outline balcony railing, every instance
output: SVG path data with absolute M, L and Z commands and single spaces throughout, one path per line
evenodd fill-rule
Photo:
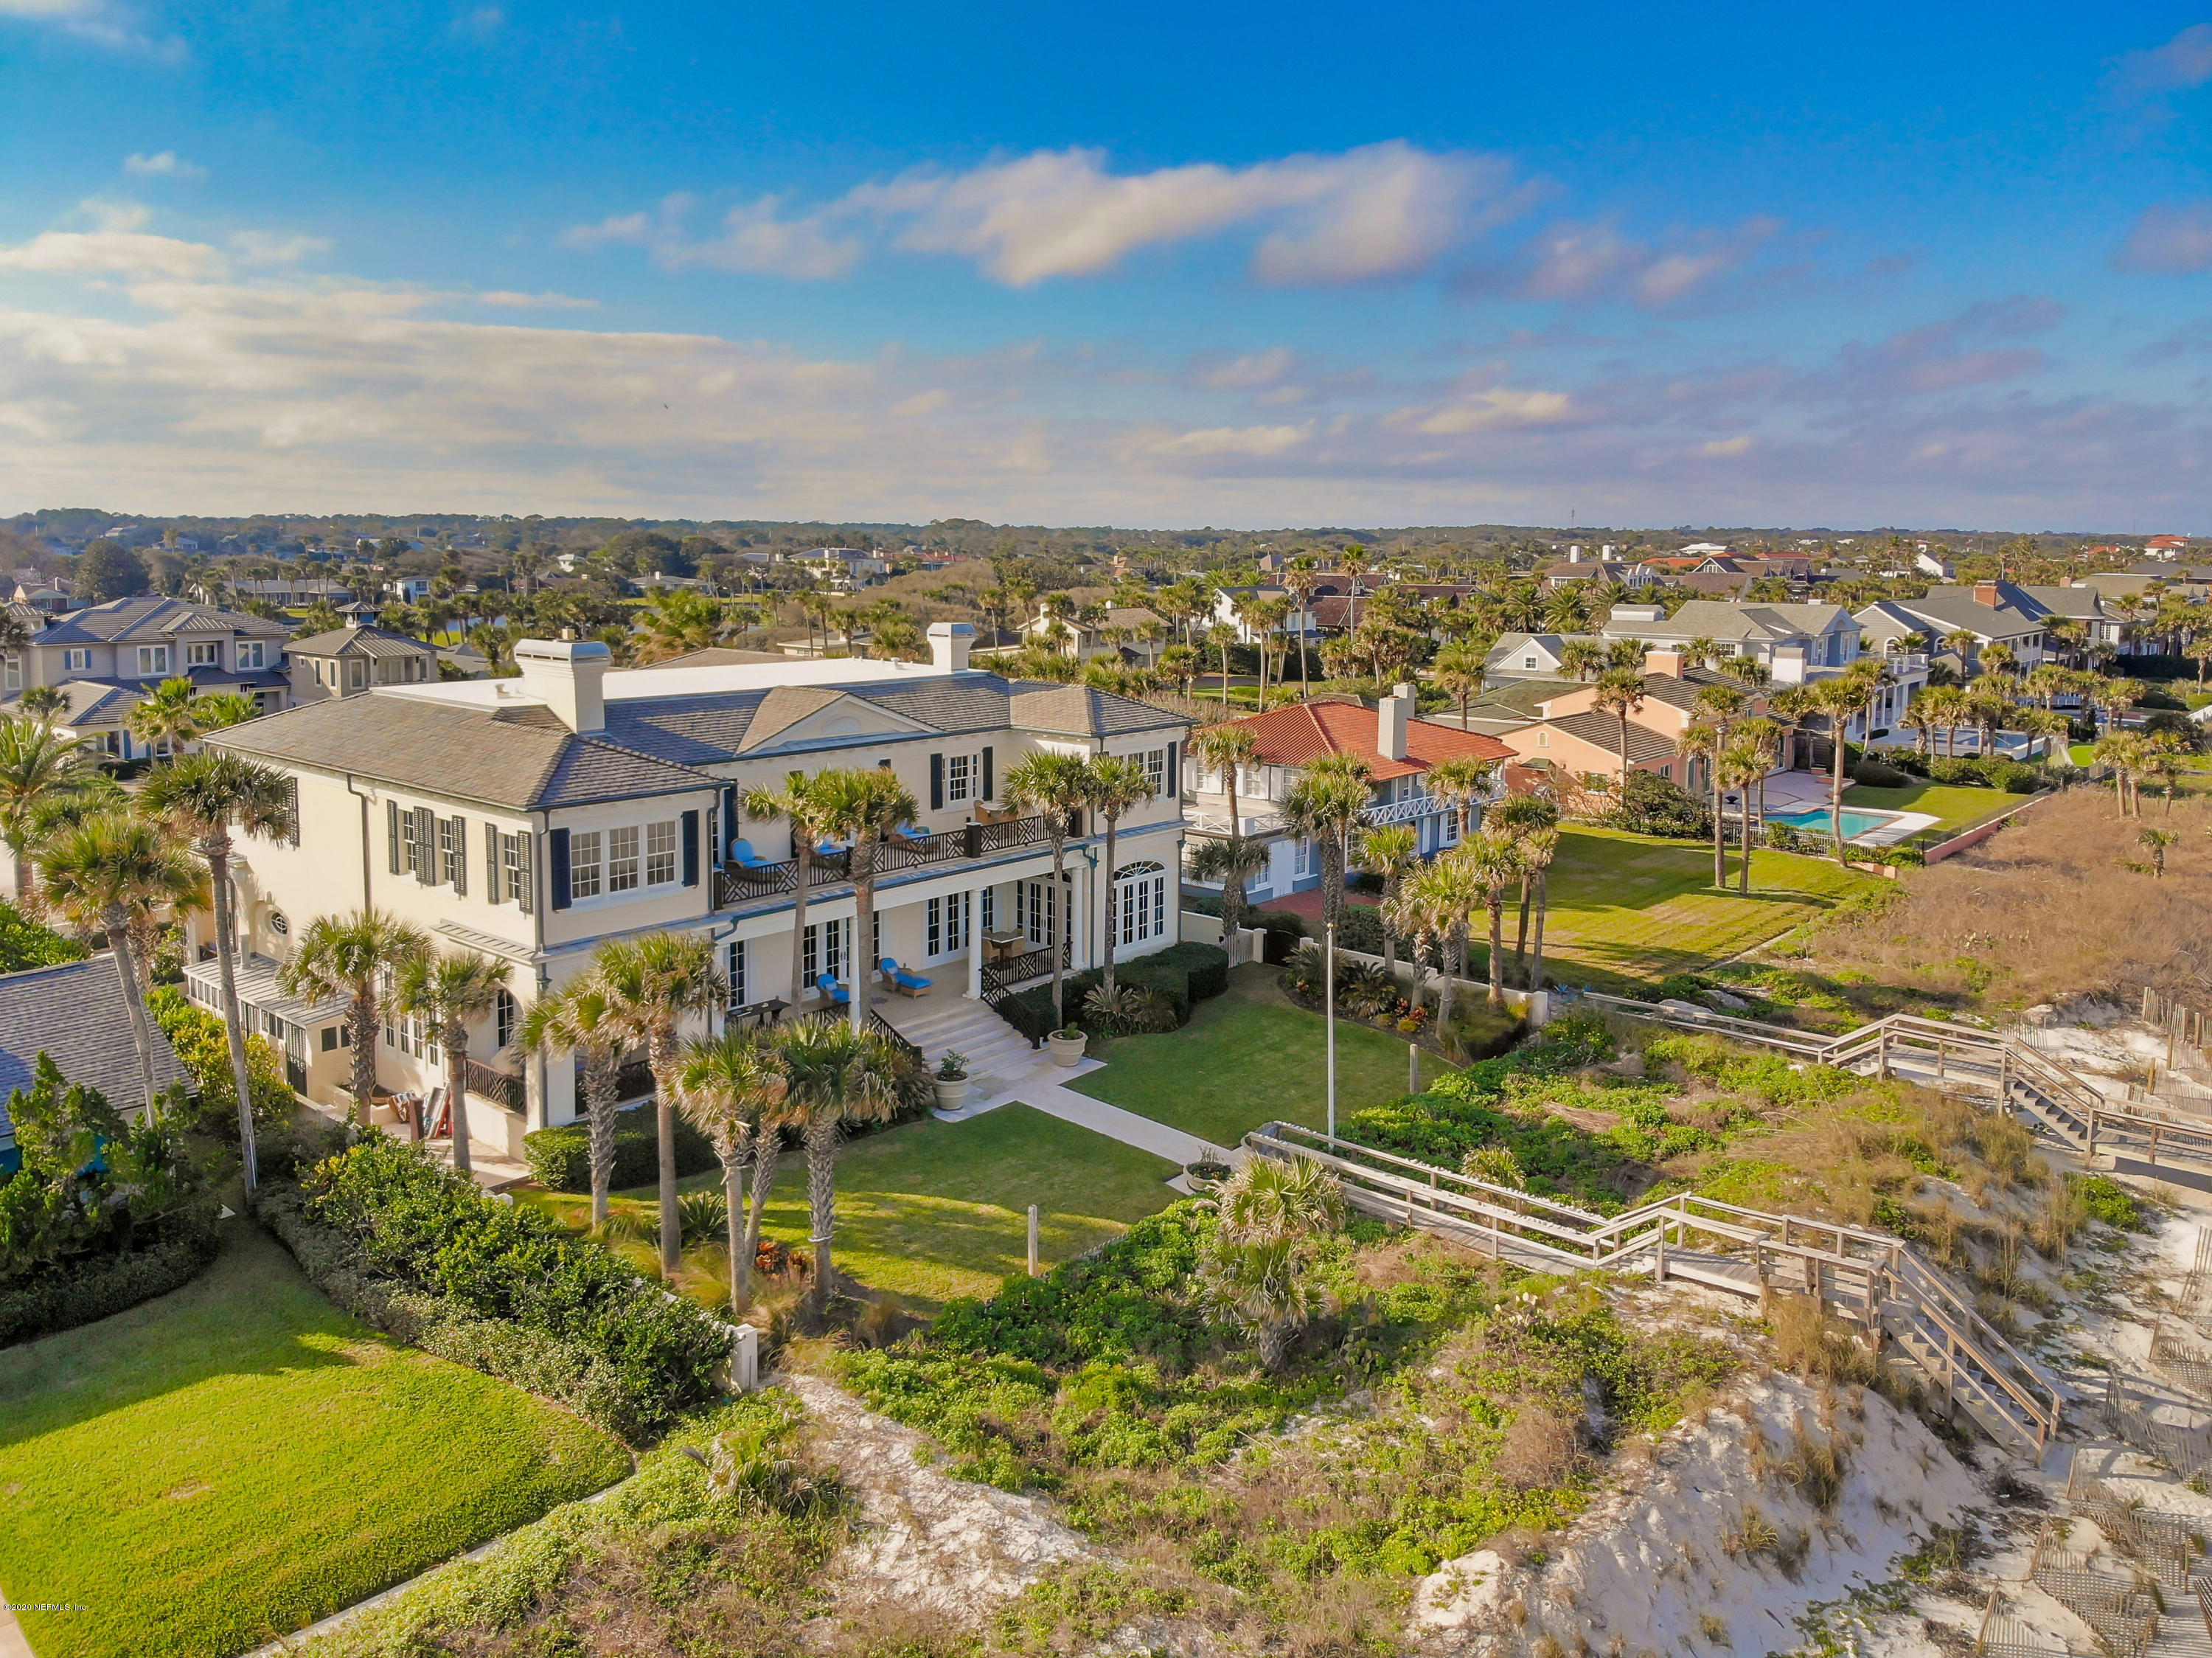
M 520 1076 L 495 1069 L 470 1058 L 463 1064 L 463 1082 L 467 1092 L 489 1100 L 511 1112 L 520 1113 L 525 1110 L 526 1095 L 524 1080 Z
M 1225 837 L 1237 832 L 1226 811 L 1212 812 L 1194 811 L 1187 815 L 1187 825 L 1196 832 Z M 1239 813 L 1239 819 L 1243 826 L 1241 832 L 1247 838 L 1279 832 L 1285 826 L 1280 813 L 1249 814 Z
M 1046 817 L 1037 814 L 987 823 L 969 823 L 952 829 L 915 836 L 894 836 L 877 847 L 875 867 L 878 877 L 914 869 L 969 862 L 1046 843 L 1049 838 Z M 732 863 L 717 872 L 716 904 L 717 909 L 797 892 L 799 881 L 797 860 L 747 867 Z M 826 856 L 818 853 L 809 862 L 808 889 L 849 883 L 853 878 L 849 850 Z M 1068 814 L 1067 833 L 1073 838 L 1084 832 L 1080 811 Z
M 986 962 L 981 969 L 981 988 L 983 999 L 990 1003 L 1024 984 L 1049 977 L 1053 970 L 1054 951 L 1048 945 L 999 962 Z M 1070 941 L 1064 939 L 1060 942 L 1059 955 L 1062 968 L 1072 966 Z

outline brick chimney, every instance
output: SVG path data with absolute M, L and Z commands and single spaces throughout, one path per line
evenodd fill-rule
M 1376 751 L 1385 759 L 1402 760 L 1406 758 L 1408 720 L 1414 699 L 1407 687 L 1401 686 L 1390 695 L 1380 699 L 1377 709 Z
M 1684 657 L 1678 649 L 1655 649 L 1648 652 L 1644 660 L 1644 669 L 1646 674 L 1662 675 L 1680 679 L 1684 675 Z
M 1978 604 L 1994 608 L 2001 603 L 1998 583 L 1987 582 L 1977 583 L 1973 590 L 1975 600 Z

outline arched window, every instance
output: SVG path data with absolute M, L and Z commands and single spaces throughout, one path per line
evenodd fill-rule
M 506 1048 L 514 1039 L 519 1023 L 519 1007 L 514 998 L 507 990 L 501 989 L 495 992 L 495 1051 Z
M 1133 945 L 1167 936 L 1166 874 L 1164 866 L 1155 860 L 1125 864 L 1117 872 L 1111 888 L 1111 906 L 1106 921 L 1109 930 L 1117 929 L 1116 940 L 1120 945 Z

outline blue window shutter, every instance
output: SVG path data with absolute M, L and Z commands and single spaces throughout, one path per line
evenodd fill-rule
M 696 809 L 684 812 L 681 815 L 681 836 L 683 883 L 685 887 L 696 887 L 700 881 L 700 814 Z
M 1170 799 L 1179 799 L 1180 789 L 1180 742 L 1170 741 L 1168 747 L 1166 771 L 1167 796 Z
M 733 785 L 722 790 L 721 803 L 723 829 L 722 844 L 726 856 L 738 837 L 738 802 L 737 788 Z
M 395 875 L 402 872 L 402 854 L 400 825 L 400 809 L 396 801 L 387 801 L 387 820 L 389 863 L 390 872 Z
M 550 902 L 552 909 L 562 910 L 570 906 L 569 830 L 562 828 L 552 830 L 549 835 Z
M 942 811 L 945 802 L 945 756 L 940 753 L 933 753 L 929 758 L 929 776 L 930 810 Z
M 995 800 L 994 765 L 994 750 L 989 745 L 981 748 L 981 799 Z

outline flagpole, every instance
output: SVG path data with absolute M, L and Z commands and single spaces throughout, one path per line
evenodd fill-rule
M 1334 1142 L 1335 1133 L 1337 1066 L 1334 1027 L 1334 923 L 1330 921 L 1326 927 L 1325 968 L 1325 1010 L 1327 1055 L 1327 1135 Z

